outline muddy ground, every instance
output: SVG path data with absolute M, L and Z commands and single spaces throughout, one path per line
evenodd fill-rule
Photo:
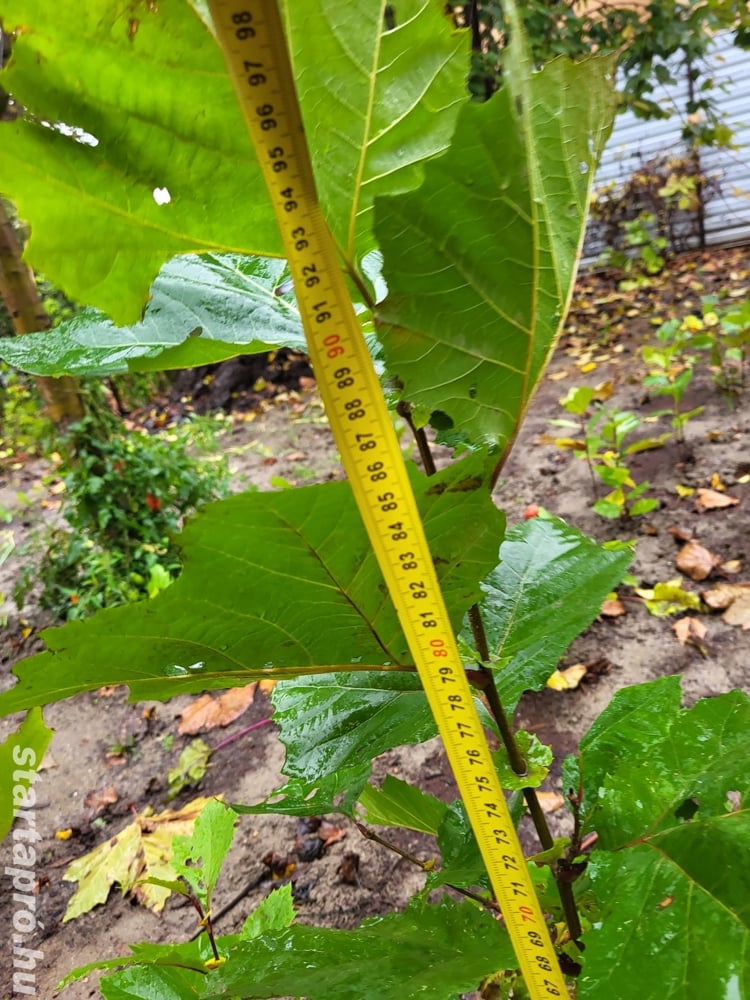
M 722 288 L 739 298 L 750 297 L 748 252 L 735 250 L 682 258 L 672 275 L 641 291 L 619 295 L 610 277 L 585 277 L 579 284 L 568 326 L 534 401 L 495 494 L 513 524 L 530 504 L 540 504 L 600 540 L 636 538 L 635 576 L 643 587 L 678 576 L 674 559 L 682 544 L 672 530 L 697 540 L 732 568 L 731 580 L 750 580 L 750 389 L 732 397 L 720 392 L 702 365 L 684 405 L 706 408 L 687 425 L 687 448 L 673 444 L 635 456 L 631 465 L 638 481 L 647 478 L 660 507 L 640 519 L 607 522 L 591 511 L 591 484 L 585 463 L 550 443 L 550 420 L 564 415 L 557 401 L 571 386 L 613 380 L 613 402 L 646 417 L 666 404 L 644 392 L 640 346 L 655 328 L 652 320 L 698 307 L 700 295 Z M 88 694 L 49 707 L 44 714 L 56 733 L 37 786 L 37 825 L 40 833 L 37 892 L 39 930 L 32 945 L 44 954 L 37 980 L 38 996 L 55 997 L 57 981 L 78 964 L 126 953 L 129 941 L 184 940 L 195 932 L 194 912 L 172 900 L 158 916 L 113 892 L 105 905 L 65 925 L 60 922 L 74 887 L 62 879 L 67 864 L 122 828 L 137 810 L 165 808 L 167 776 L 189 738 L 177 735 L 178 713 L 193 699 L 185 696 L 164 704 L 130 705 L 120 690 Z M 719 613 L 700 616 L 708 631 L 701 641 L 680 645 L 673 630 L 674 618 L 653 617 L 630 588 L 621 588 L 625 615 L 597 620 L 566 654 L 560 666 L 584 663 L 589 671 L 576 690 L 548 691 L 524 697 L 515 721 L 552 745 L 557 759 L 547 787 L 559 791 L 559 766 L 618 688 L 662 676 L 680 673 L 687 701 L 746 686 L 750 633 L 722 621 Z M 242 816 L 226 875 L 215 900 L 215 910 L 236 903 L 218 922 L 219 933 L 232 932 L 275 883 L 264 857 L 274 853 L 294 864 L 293 884 L 300 920 L 340 927 L 354 927 L 362 918 L 400 906 L 422 883 L 418 869 L 389 850 L 369 842 L 343 820 L 329 817 L 346 834 L 309 861 L 295 819 Z M 236 486 L 268 489 L 277 475 L 302 486 L 342 475 L 314 386 L 304 377 L 302 387 L 236 421 L 221 441 L 229 454 Z M 171 803 L 176 809 L 197 795 L 223 794 L 228 801 L 256 803 L 282 782 L 283 751 L 271 723 L 258 726 L 216 751 L 203 782 Z M 425 789 L 450 800 L 454 788 L 437 740 L 423 746 L 395 751 L 377 763 L 377 771 L 420 782 Z M 36 648 L 39 617 L 28 607 L 23 614 L 34 631 L 12 616 L 0 646 L 3 684 L 9 685 L 11 664 Z M 0 502 L 11 507 L 19 489 L 40 497 L 39 463 L 8 472 L 0 486 Z M 268 695 L 258 693 L 251 707 L 234 724 L 203 736 L 212 747 L 270 716 Z M 677 484 L 687 488 L 716 487 L 740 501 L 735 506 L 700 512 L 693 495 L 679 496 Z M 8 879 L 0 887 L 0 942 L 11 942 Z M 95 975 L 63 993 L 73 1000 L 100 996 Z M 88 794 L 113 787 L 117 798 L 97 813 Z M 397 842 L 425 858 L 430 844 L 403 833 Z M 726 577 L 718 566 L 706 582 L 684 584 L 695 593 Z M 0 998 L 11 993 L 6 962 L 0 969 Z M 19 568 L 11 559 L 3 568 L 0 592 Z M 563 810 L 550 814 L 557 831 L 566 829 Z M 17 718 L 0 720 L 1 738 L 16 726 Z M 646 423 L 644 436 L 667 428 Z M 22 532 L 23 512 L 11 526 Z M 67 841 L 54 834 L 71 829 Z M 529 852 L 534 842 L 524 833 Z

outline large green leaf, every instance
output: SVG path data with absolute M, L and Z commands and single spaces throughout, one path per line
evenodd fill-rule
M 354 1000 L 363 996 L 363 983 L 369 1000 L 452 1000 L 457 994 L 475 989 L 483 978 L 499 969 L 516 966 L 508 935 L 498 921 L 472 903 L 460 904 L 446 898 L 438 906 L 414 901 L 405 911 L 369 920 L 353 931 L 299 925 L 247 940 L 236 937 L 218 940 L 219 952 L 228 959 L 220 968 L 206 975 L 189 969 L 202 967 L 196 960 L 196 944 L 173 947 L 163 966 L 134 966 L 102 979 L 101 987 L 105 1000 L 158 1000 L 193 996 L 202 1000 L 228 1000 L 240 996 L 247 1000 L 303 995 L 310 1000 Z M 186 968 L 176 967 L 183 955 Z
M 219 50 L 210 32 L 184 0 L 165 0 L 136 8 L 92 0 L 81 6 L 42 0 L 8 0 L 2 5 L 5 29 L 20 28 L 9 69 L 2 76 L 3 86 L 34 114 L 3 125 L 3 155 L 0 159 L 0 189 L 17 203 L 20 215 L 33 225 L 27 253 L 31 263 L 75 299 L 98 306 L 120 322 L 136 322 L 158 268 L 174 253 L 223 250 L 279 255 L 282 244 L 247 132 Z M 42 122 L 62 122 L 94 137 L 85 142 Z M 154 189 L 167 189 L 169 203 L 157 204 Z
M 383 256 L 383 272 L 390 294 L 376 312 L 388 368 L 403 384 L 404 397 L 430 411 L 443 411 L 470 439 L 504 444 L 512 438 L 550 353 L 567 307 L 584 229 L 590 185 L 614 112 L 611 59 L 594 59 L 578 65 L 560 58 L 534 74 L 517 35 L 507 56 L 507 85 L 485 104 L 470 104 L 461 111 L 449 152 L 425 165 L 425 182 L 416 192 L 375 201 L 375 231 Z
M 338 670 L 386 669 L 411 664 L 408 648 L 347 483 L 332 483 L 293 491 L 243 494 L 205 507 L 179 537 L 186 568 L 178 581 L 152 601 L 104 611 L 84 622 L 72 622 L 44 633 L 49 651 L 25 661 L 18 669 L 18 684 L 0 697 L 0 713 L 56 700 L 109 683 L 130 684 L 132 698 L 165 698 L 180 692 L 231 686 L 261 676 L 284 676 Z M 479 595 L 479 582 L 494 564 L 505 519 L 492 503 L 481 475 L 484 457 L 476 454 L 429 480 L 413 472 L 420 508 L 454 627 Z
M 323 211 L 344 259 L 355 266 L 374 245 L 372 209 L 375 196 L 411 191 L 422 182 L 424 161 L 447 149 L 460 107 L 467 102 L 468 32 L 457 32 L 439 4 L 428 0 L 404 0 L 396 5 L 370 0 L 350 0 L 345 4 L 322 0 L 295 0 L 286 4 L 286 26 L 298 82 L 299 96 Z
M 175 253 L 222 250 L 271 255 L 281 253 L 281 240 L 247 131 L 218 48 L 208 28 L 185 0 L 166 0 L 136 8 L 92 0 L 82 7 L 45 0 L 7 0 L 2 7 L 6 30 L 21 26 L 9 69 L 2 74 L 3 86 L 33 113 L 3 127 L 0 190 L 12 198 L 33 229 L 28 251 L 30 262 L 77 300 L 102 308 L 119 323 L 136 322 L 158 268 Z M 385 31 L 384 3 L 356 0 L 343 6 L 336 0 L 296 0 L 288 5 L 287 21 L 308 135 L 324 206 L 349 262 L 372 246 L 371 211 L 373 196 L 414 189 L 422 179 L 420 162 L 446 148 L 464 92 L 468 45 L 431 0 L 412 0 L 399 7 L 397 30 Z M 158 204 L 155 190 L 166 189 L 170 201 Z M 64 122 L 63 129 L 50 127 L 45 122 Z
M 587 817 L 585 829 L 595 829 L 600 835 L 588 869 L 591 889 L 599 911 L 592 930 L 587 932 L 584 972 L 579 982 L 579 996 L 593 1000 L 605 995 L 613 1000 L 634 1000 L 654 996 L 684 1000 L 712 997 L 744 997 L 750 989 L 750 812 L 747 805 L 750 786 L 746 761 L 750 755 L 750 699 L 740 691 L 700 701 L 692 710 L 665 706 L 661 714 L 661 740 L 655 738 L 660 723 L 652 713 L 644 746 L 626 735 L 624 751 L 612 758 L 608 774 L 599 785 L 604 755 L 615 736 L 607 717 L 623 719 L 621 702 L 630 700 L 628 692 L 618 694 L 598 722 L 601 739 L 591 739 L 580 756 L 584 790 L 596 804 Z M 647 696 L 649 685 L 644 685 L 638 695 Z M 665 693 L 654 689 L 657 700 Z
M 503 704 L 512 711 L 523 691 L 542 688 L 553 672 L 560 657 L 572 640 L 590 624 L 599 612 L 603 599 L 622 578 L 632 557 L 631 549 L 603 547 L 558 518 L 535 518 L 512 527 L 500 549 L 501 561 L 483 585 L 484 595 L 480 605 L 491 655 L 497 658 L 496 680 Z
M 280 727 L 280 737 L 287 751 L 284 773 L 312 782 L 343 768 L 356 770 L 388 749 L 404 744 L 421 742 L 436 735 L 436 726 L 418 677 L 414 674 L 343 673 L 311 677 L 277 685 L 272 697 L 275 705 L 274 720 Z
M 25 830 L 34 828 L 34 813 L 30 811 L 36 800 L 34 785 L 39 767 L 54 733 L 45 725 L 41 709 L 35 707 L 27 715 L 17 729 L 0 744 L 0 774 L 6 779 L 0 783 L 0 842 L 11 829 L 15 817 L 19 810 L 24 810 L 24 821 L 18 831 L 18 841 L 26 841 Z M 34 850 L 32 836 L 31 843 L 20 845 L 19 850 L 27 859 Z M 24 864 L 30 864 L 33 868 L 33 861 L 24 860 Z
M 664 739 L 666 729 L 679 711 L 681 699 L 681 689 L 679 677 L 664 677 L 652 682 L 631 686 L 620 691 L 607 708 L 595 721 L 580 744 L 580 751 L 585 756 L 586 778 L 580 810 L 581 821 L 586 822 L 591 810 L 597 808 L 599 792 L 607 778 L 621 762 L 639 753 L 644 754 Z M 564 788 L 576 790 L 582 785 L 580 756 L 569 756 L 564 763 Z
M 21 369 L 39 375 L 109 375 L 131 371 L 177 369 L 216 362 L 239 354 L 260 352 L 282 346 L 306 350 L 306 342 L 294 298 L 287 289 L 288 268 L 283 260 L 227 254 L 181 255 L 168 262 L 156 277 L 142 321 L 128 327 L 115 327 L 105 314 L 89 308 L 53 330 L 21 337 L 0 339 L 0 358 Z

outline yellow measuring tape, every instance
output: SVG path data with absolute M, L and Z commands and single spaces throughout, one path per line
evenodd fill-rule
M 317 381 L 348 478 L 411 651 L 484 860 L 532 1000 L 568 994 L 480 722 L 451 627 L 404 462 L 378 380 L 347 290 L 333 239 L 321 215 L 295 91 L 294 81 L 276 0 L 208 0 L 212 16 L 279 223 Z

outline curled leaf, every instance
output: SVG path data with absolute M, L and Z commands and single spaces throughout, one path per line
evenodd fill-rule
M 675 560 L 677 568 L 693 580 L 698 581 L 704 580 L 720 562 L 719 558 L 699 543 L 693 539 L 687 542 L 679 552 Z
M 696 507 L 699 511 L 703 511 L 728 507 L 739 504 L 739 499 L 713 489 L 701 488 L 696 490 Z

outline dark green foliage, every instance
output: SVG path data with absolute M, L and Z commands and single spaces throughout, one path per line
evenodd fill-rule
M 100 608 L 153 596 L 179 574 L 180 564 L 170 537 L 187 513 L 227 492 L 227 460 L 219 456 L 212 458 L 205 453 L 210 442 L 203 440 L 204 457 L 194 457 L 195 428 L 186 424 L 158 437 L 138 432 L 124 434 L 121 423 L 105 411 L 71 426 L 65 440 L 66 460 L 60 471 L 64 474 L 65 493 L 62 511 L 68 525 L 38 537 L 36 545 L 44 550 L 37 566 L 31 566 L 15 590 L 20 603 L 37 578 L 43 587 L 39 602 L 60 618 L 81 618 Z

